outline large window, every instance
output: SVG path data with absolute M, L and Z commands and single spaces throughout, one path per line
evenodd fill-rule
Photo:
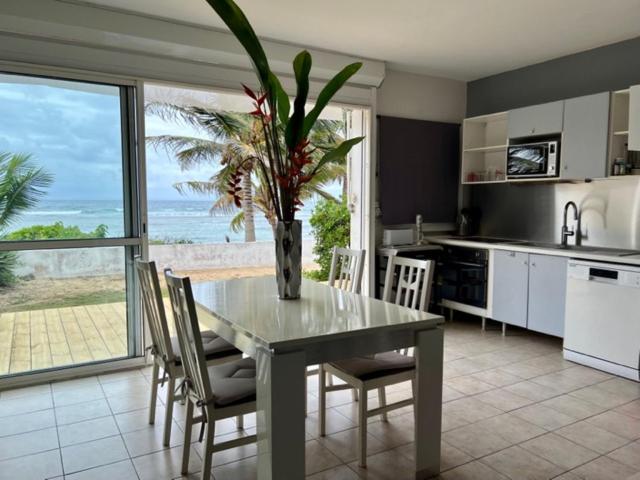
M 141 246 L 135 149 L 133 138 L 135 101 L 134 86 L 6 73 L 0 73 L 0 100 L 3 110 L 0 120 L 0 377 L 139 355 L 141 350 L 132 261 Z

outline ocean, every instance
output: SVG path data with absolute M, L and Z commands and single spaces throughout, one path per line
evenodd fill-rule
M 244 242 L 244 231 L 234 233 L 229 226 L 234 215 L 210 214 L 209 209 L 212 202 L 200 200 L 153 200 L 148 203 L 148 228 L 150 240 L 158 240 L 170 243 L 181 240 L 186 240 L 196 243 L 217 243 L 229 241 Z M 121 237 L 124 233 L 124 219 L 122 202 L 106 200 L 51 200 L 43 199 L 35 207 L 21 215 L 7 231 L 13 231 L 23 227 L 35 225 L 49 225 L 59 221 L 65 224 L 78 226 L 84 233 L 92 231 L 100 224 L 108 225 L 108 237 Z M 260 212 L 256 212 L 256 240 L 261 241 L 273 240 L 273 234 L 270 226 Z M 315 202 L 311 199 L 298 214 L 297 218 L 303 221 L 303 237 L 311 238 L 311 231 L 308 221 Z

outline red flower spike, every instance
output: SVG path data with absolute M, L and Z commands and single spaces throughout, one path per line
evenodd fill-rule
M 238 208 L 242 208 L 242 205 L 240 199 L 236 197 L 234 197 L 234 202 L 236 207 Z
M 244 84 L 242 84 L 245 94 L 254 100 L 258 100 L 257 96 L 256 95 L 249 87 Z

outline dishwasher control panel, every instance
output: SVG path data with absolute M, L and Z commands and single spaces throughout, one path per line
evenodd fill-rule
M 612 284 L 622 286 L 640 288 L 640 267 L 625 265 L 612 264 L 575 260 L 571 259 L 568 265 L 568 277 L 586 281 L 593 281 Z

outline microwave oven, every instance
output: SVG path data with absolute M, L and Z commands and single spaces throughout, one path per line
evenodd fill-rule
M 554 177 L 558 176 L 559 166 L 559 141 L 547 141 L 542 142 L 514 145 L 509 146 L 507 152 L 507 178 L 535 178 Z

